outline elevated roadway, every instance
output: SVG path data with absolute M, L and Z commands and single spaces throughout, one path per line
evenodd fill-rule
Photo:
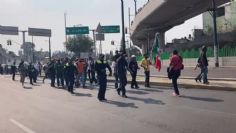
M 140 46 L 144 50 L 146 50 L 148 46 L 146 45 L 150 44 L 150 40 L 154 40 L 156 33 L 159 33 L 159 35 L 161 47 L 163 47 L 165 43 L 165 32 L 174 27 L 183 23 L 187 20 L 193 17 L 205 12 L 210 9 L 212 9 L 212 0 L 150 0 L 135 17 L 131 27 L 131 38 L 134 44 Z M 231 0 L 215 0 L 216 4 L 216 6 L 219 6 L 226 3 L 230 1 Z

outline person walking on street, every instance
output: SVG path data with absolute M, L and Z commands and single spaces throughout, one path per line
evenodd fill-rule
M 131 84 L 131 88 L 134 88 L 134 86 L 137 90 L 139 87 L 136 80 L 137 73 L 138 69 L 140 69 L 136 60 L 136 56 L 134 55 L 131 56 L 131 61 L 130 61 L 128 66 L 132 79 Z
M 55 87 L 55 78 L 56 74 L 55 67 L 55 62 L 56 61 L 52 60 L 49 65 L 48 68 L 48 70 L 50 74 L 51 83 L 51 87 Z
M 72 60 L 70 60 L 67 67 L 66 68 L 66 72 L 65 73 L 68 77 L 67 76 L 68 80 L 68 91 L 72 94 L 74 94 L 74 87 L 73 89 L 74 85 L 75 79 L 77 71 L 76 66 L 74 65 Z
M 98 77 L 99 82 L 99 86 L 98 99 L 100 101 L 106 101 L 107 99 L 106 100 L 105 96 L 107 85 L 107 81 L 106 68 L 108 69 L 110 73 L 109 76 L 113 75 L 112 74 L 112 71 L 110 66 L 109 65 L 105 60 L 104 62 L 104 56 L 102 53 L 100 56 L 99 54 L 99 59 L 96 61 L 95 66 L 95 71 L 96 71 L 99 78 Z
M 0 74 L 3 75 L 3 67 L 1 63 L 0 66 Z
M 78 59 L 80 60 L 76 63 L 77 71 L 77 76 L 76 81 L 78 85 L 77 84 L 78 88 L 82 83 L 83 88 L 85 88 L 85 84 L 86 80 L 85 78 L 86 78 L 85 74 L 86 76 L 86 64 L 84 59 Z
M 117 90 L 118 95 L 120 95 L 120 92 L 122 92 L 122 97 L 127 98 L 126 92 L 126 88 L 125 88 L 127 84 L 127 75 L 128 63 L 126 59 L 127 54 L 126 56 L 126 54 L 122 54 L 117 60 L 117 71 L 120 84 Z
M 24 87 L 25 78 L 27 75 L 27 69 L 24 63 L 24 61 L 21 61 L 21 62 L 18 67 L 18 68 L 20 75 L 20 82 L 22 83 L 22 87 Z
M 145 53 L 144 58 L 141 62 L 141 67 L 143 67 L 145 76 L 145 87 L 150 87 L 150 65 L 152 65 L 151 61 L 148 59 L 148 55 L 146 54 Z
M 200 72 L 195 79 L 196 82 L 199 82 L 197 81 L 202 82 L 201 79 L 202 79 L 203 71 L 203 66 L 201 62 L 201 55 L 198 59 L 196 67 L 193 69 L 196 70 L 198 68 L 200 68 Z
M 93 81 L 96 85 L 97 81 L 95 75 L 95 63 L 93 58 L 91 56 L 88 62 L 88 72 L 90 83 L 91 84 L 93 84 Z
M 209 84 L 208 79 L 208 61 L 206 53 L 207 55 L 207 47 L 206 46 L 202 46 L 202 49 L 200 57 L 200 61 L 199 61 L 202 66 L 202 69 L 201 70 L 203 74 L 202 76 L 203 80 L 203 84 Z
M 12 80 L 15 81 L 15 76 L 17 67 L 16 69 L 16 63 L 14 61 L 12 66 L 11 66 Z
M 67 72 L 69 64 L 69 58 L 65 58 L 65 59 L 62 64 L 63 64 L 64 68 L 63 66 L 63 74 L 66 85 L 67 88 L 69 85 L 69 80 L 68 82 L 69 78 L 67 74 Z
M 174 96 L 179 96 L 180 94 L 179 92 L 177 80 L 181 74 L 181 70 L 182 70 L 184 66 L 183 67 L 183 62 L 182 57 L 178 55 L 178 51 L 176 50 L 174 50 L 172 54 L 172 56 L 170 60 L 169 71 L 170 74 L 171 72 L 170 77 L 172 80 L 172 84 L 174 89 L 174 93 L 171 94 Z
M 42 65 L 39 61 L 37 64 L 37 68 L 39 76 L 42 76 Z
M 35 72 L 36 71 L 34 66 L 33 66 L 32 62 L 31 62 L 28 67 L 28 75 L 30 80 L 30 84 L 33 85 L 33 80 Z
M 113 72 L 114 70 L 113 74 L 114 72 L 115 82 L 115 88 L 118 89 L 119 85 L 118 87 L 119 82 L 118 73 L 117 71 L 118 67 L 117 59 L 121 56 L 117 50 L 116 49 L 115 54 L 113 58 L 113 62 L 114 62 L 112 66 L 113 66 Z
M 60 58 L 55 65 L 56 76 L 57 82 L 57 87 L 58 87 L 62 86 L 63 88 L 64 84 L 63 71 L 63 65 L 60 60 Z

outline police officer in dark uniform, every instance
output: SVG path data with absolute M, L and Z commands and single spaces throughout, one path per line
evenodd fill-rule
M 30 63 L 28 67 L 28 75 L 30 80 L 30 84 L 33 85 L 34 72 L 36 71 L 32 63 Z
M 105 55 L 101 54 L 95 64 L 95 69 L 99 78 L 98 77 L 99 82 L 99 86 L 98 99 L 100 101 L 106 101 L 105 94 L 106 93 L 107 81 L 106 68 L 108 68 L 110 73 L 109 76 L 113 75 L 112 74 L 112 70 L 108 63 L 105 61 L 104 60 L 104 56 Z
M 60 87 L 60 84 L 63 88 L 64 84 L 63 71 L 64 67 L 60 60 L 60 58 L 55 65 L 56 74 L 57 82 L 57 86 Z
M 77 71 L 75 64 L 74 66 L 72 59 L 70 62 L 69 60 L 68 66 L 66 68 L 66 73 L 68 80 L 67 78 L 68 82 L 68 91 L 72 94 L 74 94 L 73 87 L 74 87 L 75 79 L 75 75 Z
M 118 52 L 116 49 L 115 54 L 113 58 L 114 63 L 115 61 L 114 71 L 115 83 L 115 87 L 117 90 L 118 86 L 119 78 L 118 77 L 117 66 L 118 68 L 117 64 L 117 60 L 120 56 L 119 52 Z
M 16 63 L 14 61 L 13 64 L 11 67 L 12 79 L 14 82 L 15 78 L 16 71 L 17 67 L 16 69 Z
M 127 84 L 127 77 L 126 77 L 128 65 L 126 58 L 125 58 L 127 55 L 123 53 L 117 60 L 117 71 L 119 79 L 120 84 L 118 89 L 117 90 L 118 95 L 120 95 L 120 92 L 122 92 L 122 97 L 127 98 L 126 94 L 126 90 L 125 87 Z
M 67 88 L 69 85 L 68 77 L 67 72 L 67 71 L 69 64 L 69 58 L 65 58 L 65 59 L 62 64 L 63 64 L 64 68 L 63 69 L 63 74 L 66 85 Z
M 49 65 L 48 68 L 48 70 L 50 74 L 51 83 L 51 87 L 55 87 L 55 78 L 56 74 L 55 67 L 55 62 L 56 61 L 52 60 Z

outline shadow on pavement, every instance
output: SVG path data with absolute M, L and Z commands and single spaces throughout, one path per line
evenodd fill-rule
M 42 85 L 38 84 L 34 83 L 33 86 L 40 86 Z
M 78 93 L 73 94 L 76 96 L 88 97 L 92 97 L 92 94 L 88 94 Z
M 106 103 L 115 105 L 119 107 L 128 107 L 137 109 L 139 107 L 137 106 L 133 103 L 127 103 L 115 101 L 109 100 L 104 102 Z
M 147 89 L 137 89 L 139 90 L 151 92 L 164 92 L 164 91 L 156 89 L 151 89 L 145 88 Z
M 135 90 L 127 90 L 127 92 L 131 94 L 136 94 L 141 95 L 150 94 L 148 93 L 143 91 Z
M 33 88 L 29 86 L 25 86 L 22 88 L 27 89 L 33 89 Z
M 144 102 L 146 104 L 152 104 L 165 105 L 165 103 L 160 100 L 156 100 L 151 98 L 141 98 L 133 97 L 129 96 L 128 99 L 139 101 Z
M 186 96 L 181 96 L 179 97 L 193 100 L 201 101 L 212 102 L 223 102 L 225 101 L 221 99 L 211 98 L 206 98 L 200 97 Z

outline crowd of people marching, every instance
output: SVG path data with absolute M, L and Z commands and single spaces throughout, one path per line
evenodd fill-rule
M 134 54 L 129 60 L 126 54 L 118 51 L 116 51 L 112 59 L 112 63 L 106 61 L 104 55 L 100 54 L 97 60 L 91 57 L 87 59 L 81 58 L 76 58 L 68 59 L 70 58 L 55 59 L 43 65 L 39 62 L 34 64 L 32 63 L 27 64 L 23 61 L 21 61 L 17 68 L 15 61 L 8 71 L 12 74 L 12 80 L 15 80 L 15 75 L 18 71 L 20 75 L 20 82 L 24 88 L 25 79 L 28 75 L 30 82 L 33 86 L 37 81 L 37 77 L 44 75 L 42 82 L 44 83 L 45 79 L 49 78 L 51 87 L 61 87 L 67 89 L 70 93 L 74 94 L 74 87 L 79 87 L 86 88 L 86 80 L 92 85 L 99 86 L 98 99 L 100 101 L 106 101 L 105 95 L 107 86 L 107 68 L 109 71 L 109 76 L 114 76 L 115 81 L 114 85 L 118 94 L 127 99 L 126 91 L 127 79 L 127 73 L 129 72 L 132 78 L 131 83 L 131 88 L 139 89 L 139 86 L 136 80 L 138 70 L 143 67 L 145 78 L 145 87 L 150 87 L 150 66 L 152 65 L 152 61 L 148 57 L 148 55 L 144 55 L 143 59 L 139 65 Z M 177 80 L 181 74 L 181 72 L 184 68 L 183 61 L 182 57 L 178 55 L 178 51 L 174 50 L 170 59 L 170 64 L 167 70 L 168 76 L 172 81 L 173 86 L 174 90 L 173 96 L 178 96 L 180 95 L 178 87 Z M 201 55 L 198 60 L 197 67 L 201 68 L 201 73 L 197 76 L 196 81 L 202 78 L 204 83 L 208 84 L 207 77 L 207 69 L 208 63 L 206 56 L 206 47 L 203 47 Z M 155 62 L 155 66 L 160 72 L 161 66 L 161 62 L 157 55 Z M 2 75 L 4 70 L 0 64 L 0 71 Z M 44 72 L 44 74 L 41 73 Z

